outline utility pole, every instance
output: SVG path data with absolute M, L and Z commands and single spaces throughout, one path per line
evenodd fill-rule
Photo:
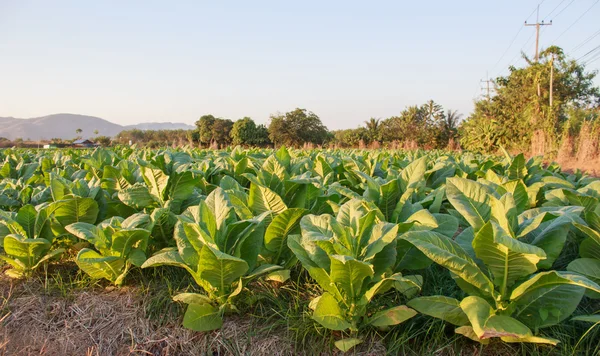
M 486 92 L 486 97 L 488 101 L 491 99 L 491 90 L 494 89 L 490 87 L 490 84 L 495 82 L 489 78 L 486 73 L 486 80 L 480 80 L 481 83 L 486 83 L 486 87 L 481 87 L 482 92 L 484 89 Z
M 535 61 L 537 62 L 539 58 L 539 39 L 540 27 L 543 26 L 547 26 L 552 25 L 552 20 L 548 23 L 544 23 L 543 19 L 541 23 L 539 21 L 539 4 L 537 7 L 536 23 L 534 24 L 528 24 L 526 20 L 524 26 L 535 26 L 536 30 L 536 34 L 535 55 Z
M 554 67 L 553 63 L 554 59 L 554 55 L 553 53 L 550 62 L 550 87 L 549 89 L 550 93 L 549 98 L 549 102 L 550 110 L 552 110 L 553 100 L 553 77 Z

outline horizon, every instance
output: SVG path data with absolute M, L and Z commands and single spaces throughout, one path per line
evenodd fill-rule
M 430 2 L 426 4 L 379 3 L 375 6 L 356 2 L 285 4 L 264 2 L 225 4 L 187 2 L 174 5 L 151 3 L 138 4 L 113 2 L 97 4 L 62 1 L 50 3 L 24 1 L 0 3 L 0 47 L 6 55 L 0 56 L 0 70 L 6 84 L 0 88 L 0 117 L 33 118 L 62 113 L 97 117 L 123 126 L 145 123 L 181 123 L 192 125 L 201 116 L 207 114 L 234 120 L 249 116 L 258 124 L 266 124 L 270 115 L 300 107 L 316 113 L 330 130 L 357 128 L 370 118 L 386 118 L 399 114 L 406 106 L 419 105 L 432 98 L 446 109 L 458 110 L 465 118 L 472 112 L 474 98 L 480 95 L 480 80 L 508 73 L 508 64 L 520 65 L 519 49 L 533 57 L 533 28 L 523 26 L 523 21 L 536 22 L 535 7 L 541 3 L 539 20 L 553 20 L 552 26 L 543 26 L 540 37 L 540 49 L 556 43 L 570 57 L 577 59 L 597 45 L 598 38 L 578 48 L 578 44 L 596 32 L 595 21 L 600 11 L 597 1 L 513 1 L 498 4 Z M 594 61 L 586 68 L 590 71 L 600 69 L 600 61 Z

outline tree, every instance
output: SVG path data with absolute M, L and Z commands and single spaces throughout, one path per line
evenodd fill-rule
M 384 141 L 413 142 L 417 144 L 421 147 L 433 146 L 435 134 L 432 130 L 432 125 L 429 123 L 426 109 L 422 106 L 410 106 L 401 112 L 399 116 L 392 117 L 387 119 L 382 122 L 382 137 Z
M 95 142 L 101 145 L 101 146 L 106 147 L 110 146 L 111 142 L 112 141 L 110 137 L 106 136 L 98 136 L 95 138 Z
M 380 126 L 380 119 L 378 119 L 372 118 L 365 122 L 366 124 L 366 128 L 368 133 L 367 135 L 369 139 L 369 141 L 380 141 L 381 139 Z
M 298 108 L 284 114 L 272 115 L 268 130 L 271 141 L 277 145 L 283 145 L 299 147 L 306 143 L 321 144 L 325 143 L 329 136 L 328 130 L 323 124 L 317 115 L 304 109 Z
M 480 100 L 475 103 L 475 111 L 460 125 L 461 145 L 468 150 L 493 151 L 502 146 L 506 148 L 524 151 L 529 149 L 534 131 L 543 133 L 546 143 L 558 144 L 561 127 L 568 119 L 568 111 L 573 108 L 597 108 L 600 104 L 600 89 L 594 86 L 595 72 L 586 72 L 584 65 L 566 57 L 561 48 L 552 46 L 540 52 L 539 61 L 532 61 L 524 55 L 527 64 L 523 68 L 510 67 L 510 74 L 494 79 L 496 95 L 489 100 Z M 552 107 L 549 103 L 550 71 L 553 70 L 553 83 Z
M 77 135 L 78 133 L 78 135 L 82 133 L 84 131 L 80 128 L 77 128 L 75 131 Z
M 93 131 L 94 135 L 98 135 L 99 134 L 99 130 L 96 129 Z
M 253 138 L 256 132 L 257 128 L 255 123 L 252 119 L 248 117 L 244 117 L 243 119 L 238 120 L 234 123 L 230 133 L 233 145 L 252 145 Z
M 271 145 L 272 143 L 269 137 L 269 133 L 268 129 L 265 125 L 261 124 L 257 126 L 252 139 L 251 141 L 251 145 L 258 146 L 264 146 Z
M 216 119 L 213 115 L 204 115 L 195 123 L 199 134 L 199 141 L 202 145 L 209 146 L 213 138 L 213 132 L 212 128 L 214 123 Z
M 233 126 L 233 121 L 228 119 L 221 119 L 219 118 L 214 120 L 212 127 L 212 141 L 219 145 L 220 147 L 224 147 L 228 145 L 231 141 L 230 132 Z

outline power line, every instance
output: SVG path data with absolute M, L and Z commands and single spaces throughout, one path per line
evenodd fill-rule
M 583 13 L 565 30 L 553 41 L 550 43 L 554 43 L 560 38 L 567 32 L 584 16 L 599 2 L 600 2 L 600 0 L 598 0 L 595 2 Z
M 597 32 L 592 35 L 576 46 L 571 50 L 571 52 L 575 52 L 594 38 L 600 35 L 600 30 L 597 31 Z
M 599 50 L 600 49 L 600 45 L 597 46 L 591 50 L 587 52 L 587 53 L 580 57 L 575 61 L 579 62 L 582 59 L 586 57 L 594 52 Z
M 554 18 L 558 17 L 561 14 L 571 5 L 572 5 L 575 0 L 571 0 L 571 2 L 566 5 L 559 13 L 554 16 Z
M 544 17 L 544 19 L 546 19 L 550 17 L 566 0 L 562 0 L 551 12 Z M 575 0 L 571 0 L 573 1 Z
M 597 54 L 585 62 L 584 64 L 587 65 L 599 59 L 600 59 L 600 53 Z
M 491 72 L 495 72 L 494 71 L 503 58 L 504 58 L 510 49 L 521 32 L 523 28 L 523 26 L 522 25 L 519 29 L 519 30 L 515 36 L 514 36 L 509 45 L 504 52 L 500 58 L 495 64 L 492 69 Z

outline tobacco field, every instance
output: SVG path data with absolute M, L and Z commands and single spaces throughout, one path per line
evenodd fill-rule
M 314 340 L 323 340 L 323 353 L 363 352 L 374 339 L 384 340 L 387 353 L 459 354 L 465 345 L 484 354 L 506 354 L 510 351 L 531 354 L 598 354 L 600 346 L 600 256 L 600 180 L 578 172 L 566 173 L 557 165 L 518 155 L 491 156 L 443 151 L 248 149 L 209 150 L 191 149 L 139 149 L 118 147 L 109 149 L 81 150 L 0 150 L 0 254 L 3 284 L 15 284 L 65 271 L 98 287 L 123 289 L 165 275 L 182 277 L 186 287 L 170 288 L 165 306 L 179 306 L 178 323 L 198 333 L 217 333 L 229 319 L 273 315 L 294 335 L 294 353 L 303 354 Z M 285 314 L 276 314 L 283 308 L 295 309 L 303 330 Z M 2 324 L 10 321 L 10 313 L 3 312 Z M 426 349 L 431 338 L 440 348 Z

